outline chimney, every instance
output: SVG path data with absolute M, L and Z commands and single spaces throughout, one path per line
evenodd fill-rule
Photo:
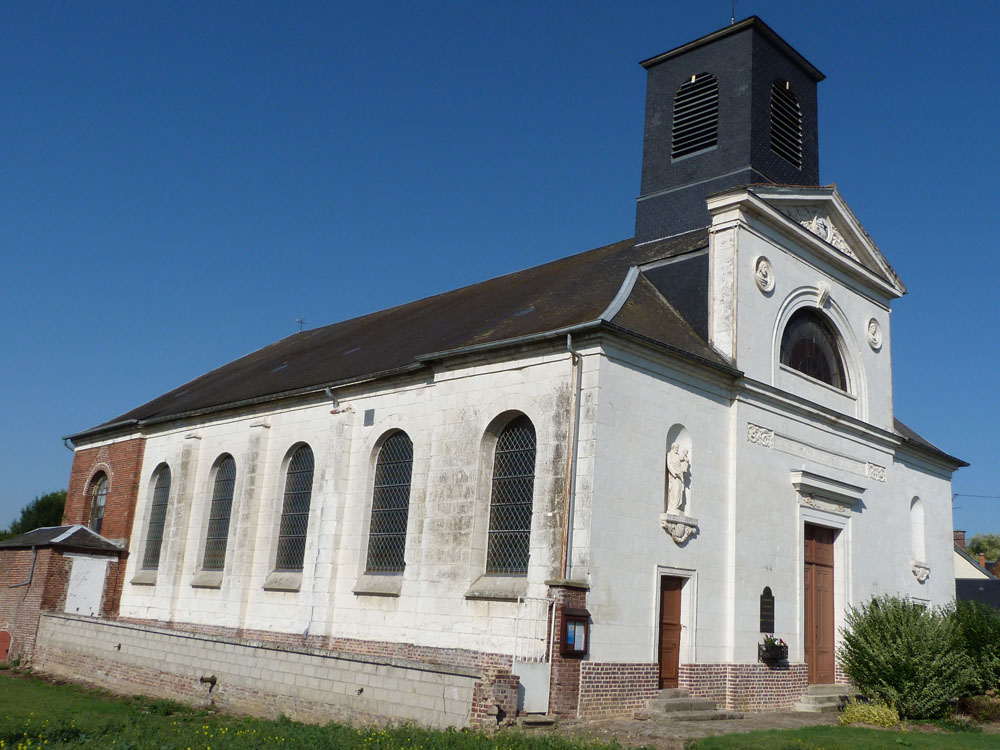
M 982 552 L 978 556 L 979 565 L 985 569 L 986 565 L 986 561 L 985 556 Z
M 954 544 L 958 546 L 960 549 L 965 550 L 966 546 L 966 530 L 953 530 L 953 538 Z

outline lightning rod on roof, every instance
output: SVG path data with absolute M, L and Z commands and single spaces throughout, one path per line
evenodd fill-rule
M 298 323 L 300 333 L 303 329 L 304 319 L 300 317 L 296 319 L 296 323 Z
M 735 25 L 735 8 L 736 0 L 731 0 L 731 25 Z

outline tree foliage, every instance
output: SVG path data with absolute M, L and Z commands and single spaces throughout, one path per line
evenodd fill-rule
M 14 521 L 6 531 L 0 531 L 0 538 L 7 538 L 14 537 L 40 527 L 57 526 L 61 524 L 63 515 L 66 497 L 66 490 L 60 490 L 37 497 L 23 508 L 18 519 Z
M 973 690 L 977 693 L 1000 690 L 1000 610 L 981 602 L 973 601 L 957 601 L 953 616 L 964 645 L 965 652 L 970 656 L 975 667 L 977 684 Z
M 967 545 L 969 551 L 977 554 L 982 554 L 989 560 L 995 560 L 1000 559 L 1000 534 L 988 533 L 983 533 L 972 536 Z

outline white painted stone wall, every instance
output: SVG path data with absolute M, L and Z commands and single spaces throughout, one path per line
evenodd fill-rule
M 344 719 L 377 716 L 410 720 L 435 727 L 466 726 L 469 722 L 474 686 L 481 676 L 477 670 L 412 662 L 405 660 L 285 647 L 221 638 L 213 638 L 118 622 L 65 615 L 43 614 L 39 626 L 34 667 L 37 671 L 105 686 L 118 692 L 135 691 L 205 705 L 272 716 L 281 714 L 313 720 Z M 211 691 L 201 678 L 217 678 Z
M 546 580 L 559 576 L 572 374 L 569 352 L 558 349 L 493 361 L 481 359 L 438 369 L 429 377 L 338 392 L 336 409 L 326 397 L 291 407 L 277 407 L 172 427 L 148 436 L 134 532 L 136 554 L 130 556 L 121 608 L 123 617 L 299 634 L 403 642 L 425 646 L 511 653 L 518 606 L 512 601 L 484 600 L 465 596 L 484 571 L 493 451 L 490 439 L 512 412 L 523 412 L 533 421 L 538 442 L 528 577 L 507 582 L 510 595 L 547 596 Z M 406 431 L 415 446 L 405 570 L 387 590 L 396 595 L 355 594 L 365 567 L 374 467 L 381 439 L 397 428 Z M 299 591 L 264 590 L 273 570 L 286 464 L 292 451 L 301 443 L 310 444 L 316 462 L 304 566 Z M 223 452 L 235 457 L 237 476 L 225 570 L 216 588 L 199 587 L 207 577 L 200 573 L 212 487 L 212 469 Z M 173 476 L 161 562 L 156 575 L 140 570 L 152 495 L 152 474 L 162 461 L 170 465 Z M 365 411 L 374 410 L 373 425 L 365 426 Z M 587 528 L 580 527 L 577 534 L 586 544 Z M 585 372 L 584 390 L 595 387 Z M 584 368 L 594 357 L 584 356 Z

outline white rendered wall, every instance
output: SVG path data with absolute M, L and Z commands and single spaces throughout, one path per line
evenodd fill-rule
M 492 453 L 486 437 L 498 417 L 521 411 L 533 421 L 537 445 L 529 571 L 519 593 L 546 597 L 546 580 L 559 577 L 570 408 L 574 382 L 569 353 L 557 350 L 492 363 L 485 359 L 437 371 L 423 379 L 339 392 L 337 408 L 325 397 L 294 407 L 274 408 L 178 426 L 147 437 L 134 532 L 137 544 L 129 560 L 121 616 L 306 635 L 402 642 L 427 646 L 511 653 L 517 606 L 514 602 L 466 598 L 466 593 L 484 571 Z M 405 568 L 395 597 L 354 593 L 365 566 L 374 464 L 381 438 L 400 428 L 413 440 L 414 452 Z M 305 559 L 299 591 L 264 590 L 274 565 L 286 463 L 291 452 L 302 442 L 311 446 L 316 462 Z M 238 470 L 224 573 L 212 589 L 193 585 L 204 579 L 201 568 L 214 463 L 223 452 L 233 455 Z M 172 482 L 160 565 L 155 577 L 141 569 L 152 494 L 152 474 L 162 461 L 171 466 Z M 587 388 L 589 356 L 583 356 L 585 401 Z M 576 534 L 586 550 L 587 529 L 581 525 Z M 585 467 L 590 459 L 583 439 L 580 463 Z M 365 411 L 374 410 L 374 424 L 365 427 Z M 582 433 L 593 434 L 585 419 Z

